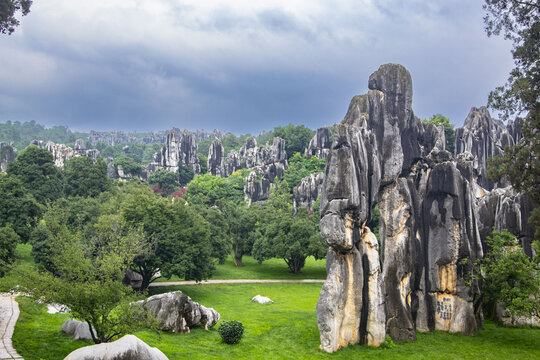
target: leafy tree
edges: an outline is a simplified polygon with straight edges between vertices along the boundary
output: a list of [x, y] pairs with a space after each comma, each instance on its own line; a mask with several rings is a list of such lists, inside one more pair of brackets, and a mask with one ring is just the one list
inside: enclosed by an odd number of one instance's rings
[[304, 155], [297, 152], [289, 159], [289, 167], [285, 172], [283, 177], [291, 188], [291, 192], [293, 188], [298, 185], [303, 178], [308, 176], [313, 173], [318, 172], [323, 172], [325, 168], [326, 163], [326, 159], [320, 159], [315, 156], [310, 157], [309, 159]]
[[425, 123], [432, 123], [436, 125], [443, 125], [445, 134], [445, 147], [448, 152], [454, 153], [454, 149], [455, 145], [454, 143], [455, 139], [455, 133], [454, 126], [450, 122], [448, 118], [440, 114], [434, 114], [431, 118], [421, 120]]
[[[502, 176], [507, 176], [518, 191], [526, 192], [531, 198], [535, 205], [540, 204], [540, 89], [540, 67], [539, 63], [540, 53], [540, 5], [538, 1], [520, 0], [486, 0], [484, 6], [487, 13], [484, 20], [488, 36], [503, 34], [505, 38], [511, 40], [513, 44], [512, 53], [515, 65], [505, 85], [495, 89], [489, 96], [489, 106], [503, 113], [505, 118], [515, 115], [525, 116], [521, 122], [521, 127], [524, 137], [518, 141], [516, 145], [506, 149], [504, 154], [492, 160], [489, 165], [488, 176], [495, 181]], [[530, 219], [536, 226], [535, 238], [540, 239], [540, 211], [537, 206], [533, 212]]]
[[28, 242], [32, 229], [36, 224], [42, 212], [42, 207], [36, 201], [32, 195], [23, 187], [21, 182], [17, 178], [1, 175], [0, 178], [0, 227], [11, 226], [23, 242]]
[[197, 212], [209, 223], [210, 239], [212, 247], [212, 257], [216, 258], [220, 264], [224, 264], [227, 257], [231, 252], [231, 245], [229, 239], [228, 232], [225, 230], [228, 228], [228, 224], [226, 214], [220, 209], [216, 207], [208, 207], [202, 206], [197, 208]]
[[292, 157], [296, 152], [303, 153], [309, 144], [309, 143], [315, 132], [303, 125], [297, 126], [290, 124], [285, 127], [279, 126], [273, 129], [274, 136], [282, 138], [285, 140], [285, 147], [288, 157]]
[[494, 305], [501, 301], [508, 310], [515, 316], [540, 316], [540, 280], [537, 275], [540, 269], [538, 258], [532, 260], [526, 256], [513, 235], [506, 230], [502, 232], [494, 231], [491, 236], [487, 237], [486, 243], [488, 250], [483, 259], [477, 260], [475, 273], [482, 281], [482, 292], [486, 303]]
[[19, 237], [9, 225], [4, 227], [0, 227], [0, 277], [4, 276], [10, 264], [14, 261], [15, 257], [15, 249], [19, 240]]
[[114, 165], [116, 169], [117, 169], [119, 165], [121, 165], [123, 169], [124, 174], [134, 176], [138, 176], [141, 174], [142, 166], [138, 163], [131, 157], [126, 155], [119, 155], [114, 161]]
[[255, 259], [262, 261], [271, 258], [282, 258], [287, 264], [291, 272], [295, 274], [300, 272], [305, 263], [305, 259], [309, 256], [313, 256], [317, 259], [323, 258], [326, 254], [327, 248], [324, 244], [319, 232], [318, 223], [318, 216], [310, 215], [306, 209], [300, 208], [295, 216], [292, 212], [291, 197], [287, 181], [281, 181], [272, 191], [271, 195], [266, 204], [261, 217], [262, 221], [258, 236], [253, 245], [252, 255]]
[[107, 173], [107, 165], [102, 158], [95, 159], [95, 160], [87, 156], [81, 156], [70, 159], [66, 163], [64, 169], [64, 192], [66, 196], [71, 196], [94, 197], [110, 189], [111, 183]]
[[250, 209], [244, 204], [237, 204], [230, 202], [226, 203], [222, 203], [221, 209], [226, 219], [226, 231], [232, 251], [234, 261], [236, 266], [238, 267], [242, 266], [242, 261], [243, 255], [251, 253], [252, 243], [253, 239], [252, 235], [257, 218]]
[[185, 165], [179, 164], [178, 174], [179, 178], [179, 182], [180, 186], [185, 186], [192, 180], [193, 180], [195, 174], [193, 168], [189, 165]]
[[208, 157], [205, 155], [201, 153], [197, 153], [197, 158], [198, 158], [201, 169], [201, 174], [206, 174], [208, 171]]
[[243, 185], [241, 189], [236, 186], [237, 175], [230, 180], [228, 179], [210, 175], [211, 174], [200, 174], [187, 185], [186, 199], [188, 203], [195, 205], [215, 206], [218, 200], [227, 201], [232, 201], [237, 203], [243, 201]]
[[52, 154], [45, 150], [32, 145], [20, 152], [15, 161], [8, 164], [7, 174], [20, 180], [25, 188], [32, 194], [39, 203], [44, 204], [48, 201], [53, 201], [61, 197], [63, 192], [62, 185], [62, 172], [54, 164]]
[[46, 222], [46, 230], [55, 252], [50, 259], [56, 274], [48, 272], [38, 273], [28, 269], [21, 283], [24, 290], [36, 297], [46, 301], [64, 304], [70, 308], [72, 316], [87, 323], [95, 343], [107, 342], [118, 336], [132, 331], [143, 324], [145, 318], [140, 307], [128, 306], [132, 292], [131, 288], [122, 285], [124, 270], [141, 250], [143, 242], [141, 232], [132, 229], [124, 233], [121, 218], [116, 215], [108, 215], [100, 217], [95, 226], [96, 234], [90, 239], [83, 239], [80, 233], [70, 231], [65, 224]]
[[0, 0], [0, 33], [5, 34], [11, 35], [14, 31], [16, 26], [17, 26], [21, 23], [16, 19], [15, 14], [20, 11], [23, 16], [27, 15], [30, 11], [31, 6], [33, 1], [29, 0]]
[[[178, 174], [164, 169], [158, 169], [157, 171], [151, 174], [148, 178], [148, 184], [157, 186], [157, 191], [163, 196], [167, 196], [173, 193], [180, 184]], [[153, 190], [156, 192], [156, 189]]]
[[148, 188], [138, 187], [121, 202], [120, 211], [128, 227], [141, 226], [145, 236], [147, 247], [134, 258], [134, 270], [143, 276], [142, 290], [155, 280], [155, 275], [161, 270], [161, 275], [168, 278], [173, 275], [192, 280], [201, 280], [211, 276], [214, 266], [212, 258], [213, 254], [208, 223], [189, 206], [186, 206], [184, 200], [172, 201], [156, 196]]

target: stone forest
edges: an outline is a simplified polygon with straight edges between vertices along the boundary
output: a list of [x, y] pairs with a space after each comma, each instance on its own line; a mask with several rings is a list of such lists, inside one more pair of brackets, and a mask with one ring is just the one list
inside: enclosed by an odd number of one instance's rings
[[0, 360], [336, 359], [540, 359], [540, 2], [532, 0], [436, 1], [311, 0], [283, 1], [136, 1], [0, 0], [0, 356]]

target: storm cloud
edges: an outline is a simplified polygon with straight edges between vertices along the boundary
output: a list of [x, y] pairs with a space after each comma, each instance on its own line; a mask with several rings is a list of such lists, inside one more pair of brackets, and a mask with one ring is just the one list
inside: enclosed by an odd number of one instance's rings
[[210, 129], [219, 128], [237, 133], [254, 133], [290, 123], [316, 128], [341, 121], [352, 96], [367, 92], [367, 77], [383, 63], [402, 63], [412, 74], [414, 91], [413, 108], [417, 116], [424, 118], [440, 112], [460, 126], [471, 107], [485, 105], [490, 90], [504, 82], [512, 66], [509, 43], [500, 38], [488, 38], [483, 29], [482, 2], [469, 0], [441, 1], [356, 0], [238, 1], [97, 0], [89, 2], [63, 0], [35, 1], [30, 15], [21, 18], [21, 25], [12, 36], [0, 36], [0, 122], [34, 120], [47, 125], [63, 124], [78, 130], [158, 130], [171, 128]]

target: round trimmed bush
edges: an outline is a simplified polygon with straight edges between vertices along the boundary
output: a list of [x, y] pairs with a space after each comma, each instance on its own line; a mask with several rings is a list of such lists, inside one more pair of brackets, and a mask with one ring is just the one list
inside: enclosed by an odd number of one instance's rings
[[242, 322], [237, 321], [224, 321], [219, 325], [218, 331], [222, 339], [222, 341], [228, 344], [234, 344], [239, 343], [243, 335], [244, 329]]

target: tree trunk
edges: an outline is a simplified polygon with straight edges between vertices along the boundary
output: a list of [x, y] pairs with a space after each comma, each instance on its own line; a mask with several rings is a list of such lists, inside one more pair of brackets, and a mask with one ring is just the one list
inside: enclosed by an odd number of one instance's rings
[[242, 255], [236, 255], [235, 253], [234, 258], [234, 262], [236, 267], [241, 267], [243, 266], [242, 261]]

